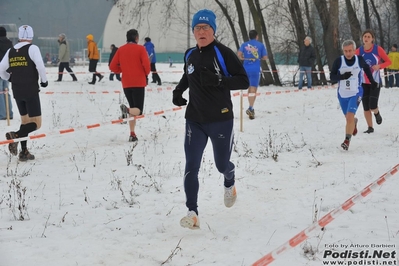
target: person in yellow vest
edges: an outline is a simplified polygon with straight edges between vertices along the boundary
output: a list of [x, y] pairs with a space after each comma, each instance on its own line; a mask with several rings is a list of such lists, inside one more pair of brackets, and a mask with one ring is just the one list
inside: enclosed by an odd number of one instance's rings
[[89, 62], [89, 72], [93, 73], [92, 81], [88, 84], [94, 85], [96, 82], [96, 76], [99, 77], [99, 81], [100, 81], [105, 77], [98, 72], [97, 73], [96, 69], [99, 58], [99, 52], [97, 46], [97, 45], [94, 41], [94, 35], [90, 34], [86, 36], [87, 42], [87, 46]]
[[397, 44], [393, 44], [389, 53], [388, 56], [392, 62], [388, 69], [389, 75], [388, 77], [389, 87], [390, 88], [394, 87], [394, 78], [395, 80], [395, 86], [398, 87], [399, 87], [399, 53], [397, 50]]

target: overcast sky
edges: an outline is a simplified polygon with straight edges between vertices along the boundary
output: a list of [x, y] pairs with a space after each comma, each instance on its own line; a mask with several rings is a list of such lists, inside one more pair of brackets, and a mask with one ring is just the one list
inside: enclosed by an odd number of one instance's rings
[[70, 38], [85, 39], [86, 34], [94, 34], [96, 41], [101, 38], [108, 15], [112, 7], [112, 1], [106, 0], [56, 0], [0, 0], [0, 7], [1, 13], [0, 20], [0, 24], [8, 24], [13, 23], [19, 26], [25, 24], [32, 26], [36, 37], [50, 37], [57, 36], [61, 33], [65, 33]]

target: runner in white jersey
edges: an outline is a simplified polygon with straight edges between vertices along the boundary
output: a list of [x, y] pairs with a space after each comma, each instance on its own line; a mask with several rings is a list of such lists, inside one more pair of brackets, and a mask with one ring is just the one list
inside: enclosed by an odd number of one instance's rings
[[339, 96], [343, 98], [347, 98], [355, 96], [362, 90], [361, 85], [361, 78], [360, 74], [362, 73], [362, 69], [361, 69], [358, 61], [359, 61], [357, 56], [354, 57], [355, 61], [353, 65], [349, 66], [348, 65], [345, 60], [345, 56], [341, 56], [341, 65], [338, 72], [343, 73], [349, 72], [352, 74], [348, 79], [340, 80], [338, 84], [338, 92]]
[[342, 111], [345, 116], [346, 120], [345, 139], [341, 146], [344, 150], [348, 150], [352, 135], [357, 135], [357, 119], [355, 115], [363, 95], [362, 80], [363, 71], [369, 79], [374, 89], [379, 85], [374, 80], [368, 64], [364, 61], [363, 57], [355, 55], [356, 45], [353, 40], [347, 40], [342, 43], [342, 48], [344, 55], [337, 58], [334, 62], [330, 75], [330, 80], [339, 82], [338, 85], [337, 95]]
[[[13, 96], [17, 105], [21, 118], [21, 124], [18, 131], [12, 131], [5, 133], [8, 140], [27, 137], [32, 132], [40, 128], [42, 121], [41, 104], [39, 94], [41, 87], [47, 87], [48, 83], [46, 75], [46, 71], [39, 48], [32, 43], [34, 35], [33, 29], [28, 25], [24, 25], [19, 28], [18, 36], [20, 40], [16, 45], [8, 50], [0, 63], [0, 78], [8, 80], [12, 83]], [[21, 140], [21, 150], [19, 154], [19, 161], [35, 160], [35, 156], [30, 153], [27, 148], [27, 140]], [[9, 150], [11, 154], [18, 155], [18, 141], [9, 142]], [[40, 88], [39, 86], [39, 78], [40, 79]]]

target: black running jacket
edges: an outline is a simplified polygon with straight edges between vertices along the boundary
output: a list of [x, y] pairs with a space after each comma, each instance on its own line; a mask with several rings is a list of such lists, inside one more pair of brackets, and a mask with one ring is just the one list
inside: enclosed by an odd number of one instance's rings
[[[186, 111], [185, 118], [200, 123], [209, 123], [233, 119], [233, 108], [230, 90], [241, 90], [249, 88], [249, 81], [245, 69], [235, 53], [231, 49], [216, 41], [214, 41], [206, 47], [198, 48], [191, 48], [186, 51], [185, 56], [184, 72], [180, 81], [176, 88], [184, 91], [189, 87], [189, 101]], [[202, 86], [200, 79], [201, 67], [205, 67], [213, 72], [222, 74], [222, 80], [219, 86]], [[218, 57], [214, 45], [219, 50], [224, 62], [223, 65]], [[228, 74], [222, 71], [223, 67], [227, 69]]]

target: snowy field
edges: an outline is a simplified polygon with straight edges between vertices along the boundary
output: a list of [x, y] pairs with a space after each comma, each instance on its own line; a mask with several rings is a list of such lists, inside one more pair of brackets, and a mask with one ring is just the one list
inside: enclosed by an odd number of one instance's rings
[[[28, 141], [28, 148], [37, 160], [22, 163], [9, 155], [7, 145], [0, 145], [0, 266], [51, 265], [63, 266], [78, 265], [249, 265], [285, 243], [367, 186], [399, 163], [399, 130], [398, 115], [399, 89], [381, 89], [380, 108], [384, 123], [375, 126], [374, 134], [361, 133], [367, 129], [361, 106], [357, 113], [359, 133], [353, 137], [349, 151], [343, 151], [340, 145], [344, 139], [345, 120], [337, 101], [336, 90], [332, 88], [298, 91], [293, 87], [261, 87], [255, 104], [256, 120], [243, 116], [243, 132], [240, 131], [240, 97], [235, 94], [233, 98], [235, 117], [235, 142], [232, 160], [236, 166], [237, 203], [228, 210], [223, 203], [223, 177], [215, 168], [211, 144], [206, 147], [200, 172], [199, 209], [202, 230], [193, 231], [179, 227], [179, 221], [186, 213], [183, 179], [184, 165], [184, 109], [173, 110], [171, 90], [180, 77], [181, 64], [172, 69], [166, 64], [156, 64], [164, 85], [150, 84], [147, 88], [144, 111], [145, 117], [138, 120], [136, 131], [139, 141], [135, 148], [127, 141], [129, 136], [128, 124], [110, 123], [120, 116], [119, 104], [126, 103], [119, 81], [108, 81], [108, 75], [94, 86], [87, 83], [92, 79], [86, 67], [73, 67], [79, 81], [74, 83], [69, 75], [64, 75], [63, 82], [55, 83], [57, 68], [48, 68], [49, 86], [41, 91], [43, 127], [32, 135], [46, 134], [46, 137]], [[381, 250], [392, 253], [399, 248], [399, 174], [395, 174], [350, 209], [334, 219], [322, 230], [314, 230], [298, 245], [281, 253], [270, 266], [332, 265], [325, 262], [356, 262], [351, 259], [323, 257], [326, 252], [353, 252]], [[20, 122], [17, 109], [14, 103], [14, 118], [8, 127], [6, 121], [1, 121], [0, 140], [5, 140], [4, 133], [19, 129]], [[280, 69], [288, 81], [296, 67]], [[397, 255], [392, 258], [380, 258], [377, 263], [390, 261], [392, 266], [398, 264]], [[75, 132], [60, 134], [61, 130], [72, 128]], [[107, 66], [103, 63], [98, 69], [107, 73]], [[371, 245], [390, 245], [384, 248], [375, 248]], [[249, 105], [244, 97], [244, 110]], [[89, 124], [98, 126], [88, 130]], [[366, 264], [373, 259], [365, 258]], [[352, 248], [342, 247], [353, 244]]]

